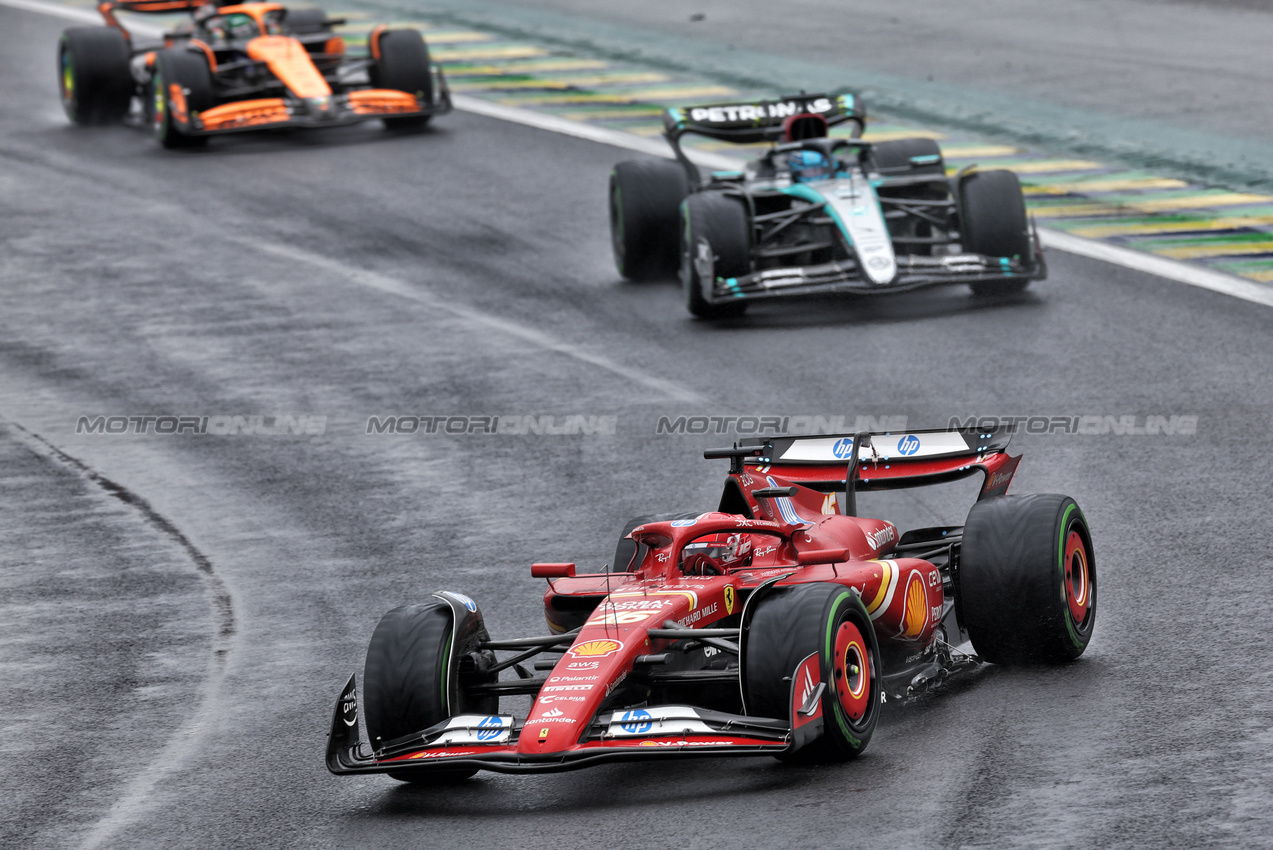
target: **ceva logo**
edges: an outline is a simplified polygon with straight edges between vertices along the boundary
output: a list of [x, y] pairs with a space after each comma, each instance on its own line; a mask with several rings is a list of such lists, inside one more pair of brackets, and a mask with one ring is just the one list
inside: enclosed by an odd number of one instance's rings
[[899, 440], [897, 447], [898, 452], [904, 456], [910, 456], [915, 454], [919, 450], [921, 443], [919, 438], [912, 434], [908, 434]]
[[853, 443], [853, 439], [849, 438], [842, 438], [835, 443], [832, 448], [833, 455], [838, 459], [847, 459], [852, 453]]

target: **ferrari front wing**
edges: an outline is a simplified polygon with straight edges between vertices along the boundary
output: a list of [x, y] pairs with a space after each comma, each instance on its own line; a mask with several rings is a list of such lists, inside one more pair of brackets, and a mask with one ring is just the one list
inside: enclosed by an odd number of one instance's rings
[[665, 706], [600, 712], [574, 746], [559, 752], [529, 752], [518, 744], [524, 737], [545, 738], [548, 732], [506, 715], [456, 715], [423, 731], [388, 742], [376, 751], [361, 741], [358, 726], [359, 706], [354, 679], [352, 675], [335, 706], [326, 757], [327, 768], [334, 774], [424, 772], [474, 767], [504, 773], [545, 773], [577, 769], [611, 761], [709, 755], [718, 756], [776, 755], [793, 747], [793, 721], [733, 715], [690, 706]]

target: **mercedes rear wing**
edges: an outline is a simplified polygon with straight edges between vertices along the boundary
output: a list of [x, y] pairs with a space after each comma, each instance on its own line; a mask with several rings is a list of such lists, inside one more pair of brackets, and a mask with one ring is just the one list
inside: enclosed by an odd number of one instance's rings
[[782, 139], [787, 120], [800, 115], [819, 115], [832, 127], [852, 121], [852, 137], [859, 137], [865, 128], [866, 110], [862, 101], [853, 94], [848, 92], [839, 94], [798, 94], [767, 100], [709, 104], [669, 108], [664, 111], [664, 134], [680, 162], [695, 175], [696, 169], [681, 150], [680, 140], [683, 135], [694, 134], [737, 144], [753, 144], [763, 142], [777, 142]]
[[978, 499], [1005, 494], [1021, 458], [1007, 454], [1012, 432], [1007, 428], [987, 429], [938, 429], [788, 437], [748, 438], [737, 441], [733, 449], [708, 450], [706, 457], [731, 457], [731, 473], [750, 471], [776, 476], [819, 491], [846, 493], [846, 514], [855, 514], [856, 492], [917, 487], [961, 479], [979, 473], [985, 476]]

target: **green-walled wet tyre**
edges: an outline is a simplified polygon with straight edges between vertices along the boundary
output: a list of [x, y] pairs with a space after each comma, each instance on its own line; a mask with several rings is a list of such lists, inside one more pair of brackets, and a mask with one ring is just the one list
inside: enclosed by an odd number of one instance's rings
[[618, 163], [611, 172], [609, 184], [609, 206], [612, 246], [617, 270], [626, 280], [641, 281], [675, 277], [679, 263], [679, 207], [688, 193], [688, 180], [684, 167], [675, 162], [663, 160], [632, 160]]
[[59, 84], [61, 103], [68, 118], [77, 125], [110, 124], [120, 122], [127, 116], [136, 86], [129, 68], [130, 48], [121, 30], [111, 27], [72, 27], [64, 31], [59, 42], [58, 55]]
[[1073, 499], [1063, 495], [1045, 494], [1022, 496], [998, 496], [977, 503], [970, 512], [964, 529], [958, 565], [959, 612], [977, 653], [990, 662], [1002, 664], [1054, 663], [1075, 660], [1086, 650], [1094, 630], [1097, 600], [1097, 578], [1091, 536], [1083, 513]]
[[[484, 653], [477, 646], [489, 637], [475, 603], [471, 614], [465, 614], [457, 630], [455, 607], [435, 597], [426, 603], [400, 606], [387, 612], [376, 627], [368, 648], [364, 670], [364, 717], [373, 749], [395, 739], [421, 731], [454, 715], [464, 713], [495, 714], [499, 699], [492, 697], [470, 699], [462, 687], [465, 677], [482, 677], [478, 665], [473, 663]], [[410, 771], [390, 772], [389, 776], [404, 782], [435, 784], [461, 780], [473, 775], [477, 769], [466, 768], [436, 772], [419, 773]], [[493, 664], [493, 655], [486, 649], [487, 661]]]
[[801, 671], [808, 662], [820, 670], [820, 681], [826, 685], [821, 697], [822, 733], [779, 758], [802, 763], [841, 762], [858, 756], [868, 746], [879, 719], [882, 689], [878, 643], [870, 617], [855, 590], [839, 584], [815, 583], [773, 589], [760, 599], [744, 625], [748, 629], [741, 660], [747, 713], [753, 716], [784, 719], [792, 716], [793, 704], [801, 704], [810, 697]]
[[746, 302], [725, 303], [709, 301], [707, 295], [714, 288], [716, 280], [743, 276], [750, 273], [751, 233], [746, 211], [740, 199], [720, 191], [704, 191], [687, 196], [681, 208], [680, 275], [687, 308], [692, 315], [701, 319], [717, 319], [741, 316], [747, 308]]
[[205, 146], [209, 137], [193, 134], [190, 120], [194, 115], [210, 108], [214, 103], [211, 71], [204, 53], [178, 48], [161, 51], [156, 57], [154, 72], [151, 82], [149, 111], [153, 132], [157, 141], [166, 149], [195, 148]]

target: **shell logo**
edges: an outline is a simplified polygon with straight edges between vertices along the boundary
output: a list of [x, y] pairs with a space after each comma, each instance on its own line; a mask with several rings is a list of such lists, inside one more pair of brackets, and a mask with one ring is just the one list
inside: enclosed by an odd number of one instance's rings
[[927, 595], [923, 580], [918, 571], [912, 571], [906, 587], [901, 636], [911, 638], [918, 637], [927, 624], [929, 611], [927, 600]]
[[612, 640], [592, 640], [571, 648], [569, 652], [572, 656], [583, 658], [596, 658], [608, 656], [617, 652], [622, 648], [622, 644]]

